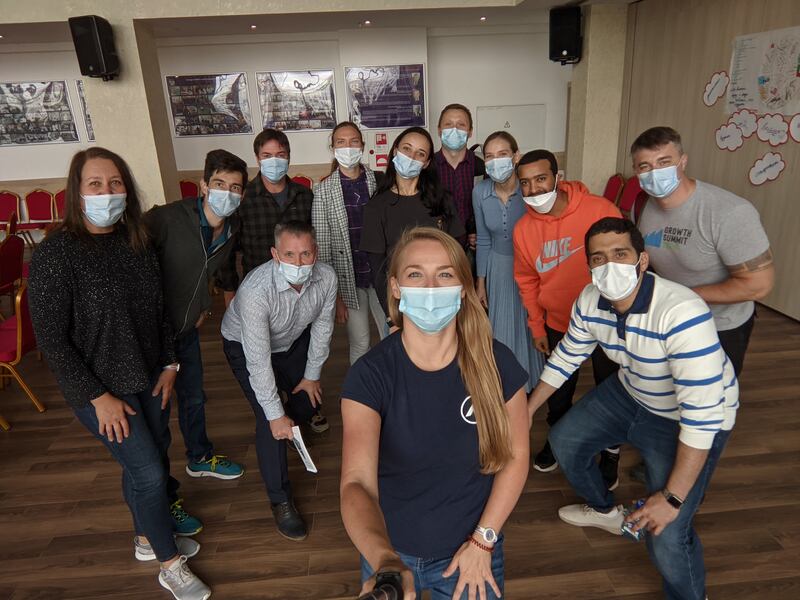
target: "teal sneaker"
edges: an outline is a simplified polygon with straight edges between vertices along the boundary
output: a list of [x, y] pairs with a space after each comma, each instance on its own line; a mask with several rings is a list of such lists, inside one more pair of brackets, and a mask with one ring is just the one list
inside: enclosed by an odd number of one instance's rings
[[213, 477], [225, 480], [230, 480], [240, 478], [244, 473], [244, 468], [240, 465], [229, 460], [223, 455], [214, 454], [210, 459], [190, 462], [186, 467], [186, 473], [192, 477]]
[[182, 504], [184, 499], [179, 499], [170, 506], [170, 510], [173, 521], [175, 535], [180, 536], [192, 536], [202, 531], [203, 525], [200, 520], [188, 514]]

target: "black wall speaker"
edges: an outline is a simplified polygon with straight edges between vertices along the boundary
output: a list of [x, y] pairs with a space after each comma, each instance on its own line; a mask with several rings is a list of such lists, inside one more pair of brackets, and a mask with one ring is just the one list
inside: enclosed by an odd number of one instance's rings
[[582, 48], [581, 23], [581, 6], [567, 6], [550, 9], [549, 54], [550, 60], [564, 64], [573, 64], [580, 61]]
[[82, 76], [101, 77], [105, 81], [112, 79], [119, 73], [119, 59], [114, 44], [112, 28], [108, 21], [98, 16], [91, 15], [68, 18], [68, 20]]

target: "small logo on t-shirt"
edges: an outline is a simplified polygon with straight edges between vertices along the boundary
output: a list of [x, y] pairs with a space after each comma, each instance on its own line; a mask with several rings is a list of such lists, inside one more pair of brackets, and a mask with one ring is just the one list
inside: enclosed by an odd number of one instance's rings
[[660, 248], [675, 249], [685, 247], [693, 232], [692, 229], [667, 226], [662, 229], [647, 233], [644, 237], [645, 246]]
[[467, 396], [463, 401], [460, 407], [460, 413], [463, 420], [469, 424], [476, 425], [477, 421], [474, 412], [474, 408], [472, 404], [471, 396]]
[[544, 243], [542, 253], [537, 257], [535, 266], [538, 273], [544, 273], [550, 270], [566, 260], [571, 256], [582, 249], [582, 245], [577, 248], [570, 250], [570, 246], [572, 238], [571, 235], [563, 238], [555, 240], [549, 240]]

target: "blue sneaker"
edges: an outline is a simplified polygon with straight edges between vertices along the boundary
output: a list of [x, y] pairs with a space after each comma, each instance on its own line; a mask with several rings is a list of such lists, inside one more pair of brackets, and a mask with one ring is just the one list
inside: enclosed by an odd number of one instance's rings
[[183, 507], [183, 499], [179, 499], [170, 506], [170, 510], [173, 521], [175, 535], [180, 536], [193, 536], [203, 530], [203, 523], [198, 519], [189, 515]]
[[226, 480], [236, 479], [240, 477], [244, 474], [244, 468], [240, 465], [229, 460], [223, 455], [214, 454], [210, 459], [190, 462], [186, 468], [187, 474], [193, 477], [213, 477]]

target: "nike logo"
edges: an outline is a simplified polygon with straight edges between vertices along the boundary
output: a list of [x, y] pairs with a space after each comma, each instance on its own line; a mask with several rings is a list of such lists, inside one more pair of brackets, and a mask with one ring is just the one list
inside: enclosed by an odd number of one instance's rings
[[538, 273], [544, 273], [552, 269], [561, 263], [567, 260], [570, 256], [583, 249], [583, 244], [581, 246], [552, 259], [544, 262], [541, 259], [541, 254], [536, 261], [535, 266]]

